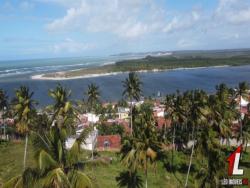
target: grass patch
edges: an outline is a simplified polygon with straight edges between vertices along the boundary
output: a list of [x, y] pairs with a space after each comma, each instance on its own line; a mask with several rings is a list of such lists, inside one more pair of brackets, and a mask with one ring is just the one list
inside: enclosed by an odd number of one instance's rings
[[[0, 143], [0, 182], [4, 182], [13, 177], [22, 173], [23, 164], [24, 142], [16, 143], [9, 142], [11, 143]], [[117, 183], [115, 179], [118, 174], [125, 169], [120, 163], [119, 159], [115, 152], [99, 152], [100, 157], [112, 157], [112, 163], [104, 166], [88, 167], [86, 168], [86, 172], [87, 172], [94, 176], [101, 188], [117, 187]], [[184, 183], [185, 183], [186, 173], [181, 173], [177, 171], [175, 174], [169, 172], [165, 170], [162, 163], [158, 162], [156, 170], [150, 168], [148, 175], [148, 187], [153, 188], [163, 188], [167, 187], [171, 188], [178, 187], [183, 187]], [[249, 178], [250, 176], [250, 147], [248, 153], [244, 153], [241, 161], [240, 162], [240, 168], [244, 168], [244, 176], [242, 177]], [[31, 143], [28, 148], [28, 155], [27, 166], [33, 166], [34, 164], [32, 148]], [[190, 173], [189, 186], [191, 187], [195, 187], [194, 173]], [[145, 181], [143, 171], [140, 171], [140, 174]], [[187, 163], [189, 162], [189, 158], [187, 155], [186, 158]], [[82, 158], [90, 155], [85, 153]], [[226, 164], [226, 158], [225, 161]]]

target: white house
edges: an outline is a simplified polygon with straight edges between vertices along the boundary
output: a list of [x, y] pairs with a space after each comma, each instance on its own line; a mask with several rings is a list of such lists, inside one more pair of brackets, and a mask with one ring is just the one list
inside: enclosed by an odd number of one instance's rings
[[242, 107], [246, 107], [249, 103], [249, 102], [245, 100], [245, 99], [241, 97], [241, 105]]
[[118, 115], [119, 119], [125, 119], [129, 117], [130, 108], [129, 110], [129, 108], [119, 107], [118, 108]]
[[[97, 143], [98, 130], [94, 127], [94, 129], [90, 134], [85, 141], [87, 143], [85, 144], [81, 143], [81, 148], [86, 150], [90, 150], [94, 149]], [[84, 129], [83, 128], [76, 131], [76, 135], [69, 137], [66, 141], [66, 148], [69, 149], [72, 147], [76, 139], [81, 133]]]

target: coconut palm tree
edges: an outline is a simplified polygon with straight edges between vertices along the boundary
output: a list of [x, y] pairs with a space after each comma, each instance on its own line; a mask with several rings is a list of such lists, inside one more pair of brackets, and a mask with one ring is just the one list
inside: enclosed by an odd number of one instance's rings
[[148, 169], [150, 164], [154, 167], [155, 167], [157, 159], [158, 153], [160, 151], [161, 145], [158, 140], [157, 133], [152, 114], [152, 110], [151, 109], [149, 110], [143, 110], [136, 121], [136, 126], [133, 133], [133, 137], [131, 136], [126, 139], [122, 147], [121, 152], [122, 160], [122, 164], [128, 168], [131, 172], [135, 172], [140, 168], [144, 170], [145, 176], [145, 187], [147, 188], [148, 184]]
[[[100, 97], [100, 93], [99, 88], [96, 84], [92, 83], [89, 86], [88, 84], [88, 89], [86, 93], [87, 97], [87, 102], [91, 113], [94, 113], [94, 109], [99, 101]], [[92, 140], [92, 161], [94, 158], [94, 140]], [[92, 138], [94, 137], [92, 136], [91, 136]]]
[[190, 96], [191, 105], [190, 108], [189, 120], [190, 124], [192, 127], [192, 146], [189, 163], [188, 170], [185, 182], [185, 187], [187, 187], [188, 181], [189, 176], [193, 158], [194, 150], [196, 139], [195, 135], [195, 130], [199, 130], [197, 129], [206, 122], [206, 112], [205, 110], [207, 102], [207, 96], [205, 92], [200, 90], [195, 90]]
[[92, 83], [88, 85], [88, 89], [86, 93], [87, 97], [87, 102], [89, 106], [91, 112], [92, 110], [93, 112], [95, 105], [99, 102], [100, 96], [100, 92], [99, 88], [96, 84]]
[[116, 181], [118, 182], [118, 186], [120, 187], [135, 188], [139, 188], [143, 187], [143, 180], [142, 180], [140, 175], [135, 171], [135, 172], [127, 170], [128, 171], [124, 171], [120, 173], [118, 177], [116, 177]]
[[237, 117], [237, 113], [235, 109], [235, 105], [233, 103], [234, 100], [231, 97], [229, 88], [224, 84], [219, 84], [221, 85], [216, 86], [216, 94], [214, 95], [210, 95], [209, 97], [208, 104], [210, 112], [209, 113], [209, 118], [210, 124], [212, 124], [216, 129], [219, 134], [220, 140], [228, 139], [226, 140], [228, 141], [231, 135], [231, 124], [233, 120]]
[[242, 129], [242, 135], [243, 143], [245, 146], [245, 153], [247, 150], [247, 146], [250, 139], [250, 118], [247, 116], [245, 116], [242, 122], [243, 126], [244, 125]]
[[216, 138], [218, 133], [217, 131], [214, 131], [212, 125], [207, 124], [203, 129], [202, 128], [201, 134], [198, 138], [198, 154], [202, 160], [206, 163], [202, 165], [196, 176], [196, 178], [198, 181], [200, 185], [198, 186], [203, 187], [219, 187], [220, 185], [220, 179], [227, 178], [225, 161], [226, 155], [224, 152], [221, 152], [222, 149], [220, 144]]
[[74, 114], [72, 103], [69, 99], [71, 94], [71, 91], [66, 89], [62, 85], [58, 84], [54, 90], [52, 89], [49, 90], [49, 96], [53, 98], [54, 102], [53, 107], [52, 105], [53, 111], [53, 115], [52, 120], [58, 119], [59, 118], [63, 118], [63, 121], [67, 121], [69, 117], [71, 117], [72, 114]]
[[126, 96], [130, 102], [130, 118], [131, 134], [133, 133], [133, 106], [132, 104], [133, 100], [139, 100], [142, 92], [141, 87], [142, 83], [139, 78], [137, 74], [133, 72], [130, 72], [128, 76], [128, 78], [124, 79], [126, 80], [122, 82], [124, 87], [123, 96]]
[[167, 95], [165, 99], [165, 111], [166, 113], [165, 118], [171, 120], [172, 140], [172, 158], [171, 167], [173, 172], [174, 157], [174, 153], [176, 146], [176, 132], [180, 133], [182, 135], [178, 135], [179, 140], [183, 135], [183, 133], [176, 129], [181, 129], [179, 128], [183, 127], [184, 123], [186, 120], [184, 108], [184, 101], [182, 96], [177, 92], [177, 95]]
[[6, 139], [6, 127], [4, 119], [5, 113], [5, 111], [9, 105], [8, 102], [8, 96], [7, 96], [5, 91], [1, 89], [0, 90], [0, 111], [2, 112], [2, 116], [4, 128], [4, 139]]
[[24, 171], [26, 167], [26, 161], [28, 142], [28, 137], [33, 116], [33, 115], [35, 112], [35, 104], [38, 104], [32, 98], [34, 93], [32, 92], [30, 92], [29, 88], [24, 86], [22, 86], [17, 90], [16, 91], [16, 95], [13, 101], [14, 109], [14, 115], [17, 128], [18, 132], [21, 134], [25, 135], [25, 145], [24, 154], [23, 167]]
[[240, 116], [239, 120], [240, 126], [240, 137], [241, 143], [243, 142], [242, 127], [242, 120], [241, 113], [242, 107], [241, 102], [242, 104], [242, 98], [247, 98], [248, 96], [249, 88], [249, 84], [246, 82], [240, 82], [237, 89], [236, 90], [236, 96], [239, 97], [240, 97], [239, 106], [240, 104]]
[[[96, 182], [89, 174], [84, 172], [84, 168], [86, 165], [90, 165], [94, 163], [93, 161], [84, 161], [80, 158], [82, 153], [81, 144], [84, 143], [89, 134], [92, 130], [89, 128], [84, 129], [69, 149], [66, 149], [65, 143], [67, 138], [64, 128], [62, 129], [63, 126], [56, 122], [52, 127], [51, 125], [49, 131], [42, 136], [42, 138], [34, 134], [33, 144], [35, 153], [35, 160], [36, 164], [35, 168], [29, 168], [20, 176], [15, 177], [9, 180], [4, 186], [6, 188], [13, 187], [30, 188], [34, 187], [67, 188], [82, 188], [95, 187], [97, 186]], [[95, 164], [100, 163], [105, 163], [102, 161], [96, 162], [95, 160]]]

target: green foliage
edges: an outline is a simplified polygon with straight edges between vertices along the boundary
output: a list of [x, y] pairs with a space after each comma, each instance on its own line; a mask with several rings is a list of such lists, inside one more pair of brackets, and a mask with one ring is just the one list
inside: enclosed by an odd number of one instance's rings
[[22, 134], [26, 134], [30, 131], [29, 130], [33, 116], [35, 113], [35, 104], [38, 104], [32, 98], [34, 93], [29, 91], [29, 88], [24, 86], [19, 86], [21, 87], [17, 90], [16, 91], [16, 95], [14, 99], [13, 100], [13, 104], [15, 121], [16, 123], [18, 132]]
[[89, 86], [88, 84], [88, 89], [86, 93], [85, 93], [87, 96], [87, 103], [90, 111], [94, 110], [94, 108], [97, 104], [99, 102], [100, 94], [99, 87], [93, 83], [92, 82]]
[[116, 181], [118, 182], [118, 186], [120, 187], [135, 188], [139, 188], [143, 187], [143, 181], [141, 177], [136, 171], [134, 172], [126, 171], [124, 171], [120, 173], [118, 177], [116, 177]]
[[121, 125], [117, 124], [113, 123], [115, 124], [109, 125], [102, 124], [97, 126], [99, 136], [100, 135], [113, 135], [120, 134], [118, 135], [123, 136], [124, 132], [124, 127]]
[[126, 80], [122, 82], [123, 84], [124, 89], [123, 94], [123, 96], [125, 96], [129, 99], [131, 100], [136, 99], [134, 100], [139, 100], [142, 92], [141, 89], [142, 82], [139, 79], [138, 75], [136, 73], [132, 72], [130, 72], [128, 78], [124, 79]]

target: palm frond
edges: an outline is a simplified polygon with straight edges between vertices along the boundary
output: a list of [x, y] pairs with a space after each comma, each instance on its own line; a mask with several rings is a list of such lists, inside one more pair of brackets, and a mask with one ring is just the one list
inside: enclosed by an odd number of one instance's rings
[[89, 176], [84, 173], [80, 171], [75, 170], [71, 172], [70, 172], [68, 176], [69, 178], [70, 184], [71, 182], [71, 187], [74, 188], [92, 188], [96, 187], [92, 180]]
[[70, 188], [70, 183], [67, 176], [63, 171], [61, 168], [57, 168], [48, 172], [46, 176], [42, 179], [41, 183], [44, 188]]
[[39, 168], [42, 172], [42, 173], [49, 169], [56, 167], [58, 163], [45, 151], [43, 150], [40, 151], [39, 160]]

